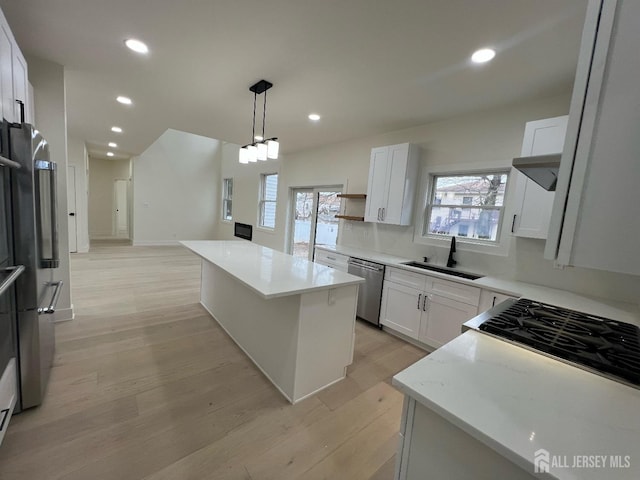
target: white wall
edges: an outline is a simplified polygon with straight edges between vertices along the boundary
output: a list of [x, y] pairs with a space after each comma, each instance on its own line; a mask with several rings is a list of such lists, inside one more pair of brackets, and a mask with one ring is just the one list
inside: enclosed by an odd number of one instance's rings
[[75, 216], [76, 220], [77, 236], [77, 253], [89, 252], [88, 206], [88, 174], [89, 170], [88, 161], [88, 155], [84, 141], [76, 138], [68, 137], [68, 164], [75, 167], [75, 177], [76, 190], [75, 194], [76, 206]]
[[[239, 146], [231, 143], [224, 143], [222, 150], [222, 161], [219, 185], [219, 196], [222, 197], [222, 178], [233, 178], [232, 221], [220, 221], [218, 227], [216, 238], [223, 239], [234, 239], [233, 232], [233, 223], [238, 222], [253, 225], [253, 240], [258, 243], [279, 250], [283, 250], [283, 241], [286, 222], [286, 212], [285, 205], [281, 199], [286, 198], [286, 192], [281, 181], [280, 174], [281, 160], [271, 160], [242, 165], [238, 161], [238, 154]], [[258, 206], [260, 187], [260, 174], [279, 173], [278, 194], [278, 203], [276, 213], [276, 228], [273, 230], [258, 228]]]
[[69, 265], [67, 192], [67, 132], [65, 74], [63, 66], [37, 57], [27, 57], [29, 81], [33, 86], [35, 102], [35, 125], [49, 143], [51, 159], [57, 163], [58, 172], [57, 180], [59, 252], [60, 265], [55, 274], [56, 278], [63, 281], [65, 286], [59, 298], [58, 305], [55, 315], [55, 321], [68, 320], [73, 318], [73, 310], [71, 302], [71, 291]]
[[173, 244], [180, 240], [214, 239], [219, 216], [220, 192], [220, 160], [222, 143], [218, 140], [169, 129], [150, 146], [137, 158], [133, 160], [133, 245], [150, 245]]
[[[366, 193], [370, 151], [372, 147], [408, 142], [417, 144], [421, 149], [421, 166], [423, 170], [434, 166], [483, 165], [489, 164], [509, 167], [514, 157], [519, 156], [526, 122], [566, 114], [568, 110], [570, 94], [521, 103], [497, 109], [469, 114], [417, 127], [286, 155], [281, 162], [278, 215], [275, 232], [271, 235], [255, 237], [255, 242], [283, 251], [286, 244], [286, 214], [289, 208], [289, 187], [328, 184], [345, 184], [347, 193]], [[480, 271], [490, 274], [622, 301], [638, 302], [637, 293], [640, 289], [640, 277], [579, 268], [555, 269], [552, 262], [543, 259], [544, 241], [513, 238], [508, 257], [461, 251], [456, 254], [459, 268]], [[341, 221], [340, 243], [415, 259], [428, 255], [436, 263], [445, 264], [449, 249], [413, 243], [414, 228]], [[236, 172], [247, 186], [248, 199], [236, 199], [243, 192], [237, 191], [234, 195], [234, 218], [255, 219], [257, 208], [251, 189], [256, 189], [258, 172], [237, 163], [237, 145], [234, 151], [224, 151], [222, 169], [224, 177], [227, 172]], [[416, 217], [422, 213], [423, 191], [423, 186], [417, 197]], [[362, 208], [353, 200], [348, 200], [350, 209]], [[229, 231], [222, 225], [220, 233]], [[506, 215], [513, 207], [508, 204]]]
[[90, 174], [89, 179], [89, 202], [88, 229], [90, 238], [95, 240], [115, 238], [113, 226], [115, 207], [114, 184], [115, 180], [130, 180], [130, 160], [111, 160], [89, 157]]

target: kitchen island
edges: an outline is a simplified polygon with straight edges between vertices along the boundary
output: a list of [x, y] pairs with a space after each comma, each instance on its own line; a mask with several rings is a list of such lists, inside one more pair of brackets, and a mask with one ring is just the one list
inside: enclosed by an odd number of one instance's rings
[[640, 478], [640, 390], [471, 329], [395, 376], [392, 382], [405, 396], [396, 479], [453, 478], [460, 480], [553, 478], [564, 480], [592, 479], [627, 480]]
[[226, 332], [289, 401], [295, 403], [344, 378], [347, 366], [352, 363], [358, 286], [364, 279], [245, 241], [182, 241], [183, 245], [202, 258], [201, 303]]

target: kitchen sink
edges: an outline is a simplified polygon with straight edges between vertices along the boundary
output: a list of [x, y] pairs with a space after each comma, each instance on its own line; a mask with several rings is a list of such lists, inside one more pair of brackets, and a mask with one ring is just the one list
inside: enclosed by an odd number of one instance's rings
[[409, 266], [415, 267], [423, 269], [463, 278], [471, 280], [475, 280], [484, 277], [481, 275], [473, 274], [439, 266], [431, 265], [420, 262], [414, 261], [409, 262], [405, 262], [402, 264]]

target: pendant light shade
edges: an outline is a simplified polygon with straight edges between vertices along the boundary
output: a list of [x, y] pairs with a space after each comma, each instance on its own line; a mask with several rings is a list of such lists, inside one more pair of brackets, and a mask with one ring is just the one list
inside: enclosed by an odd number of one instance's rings
[[257, 160], [258, 154], [258, 150], [256, 146], [254, 145], [249, 145], [247, 146], [248, 154], [248, 161], [251, 162], [256, 162]]
[[248, 148], [243, 147], [239, 149], [239, 163], [244, 164], [248, 164], [249, 162], [249, 153], [247, 149]]
[[[239, 153], [239, 163], [245, 164], [272, 159], [277, 159], [279, 151], [279, 144], [276, 137], [264, 141], [265, 135], [266, 103], [266, 91], [274, 85], [266, 80], [261, 80], [248, 89], [254, 93], [254, 101], [251, 143], [240, 148]], [[257, 95], [264, 93], [264, 99], [262, 117], [262, 136], [255, 136], [255, 125], [256, 113]]]
[[271, 159], [276, 159], [278, 158], [279, 148], [279, 143], [276, 138], [274, 138], [267, 141], [267, 157]]
[[261, 142], [257, 144], [257, 159], [261, 161], [265, 161], [267, 160], [268, 150], [267, 144], [263, 142]]

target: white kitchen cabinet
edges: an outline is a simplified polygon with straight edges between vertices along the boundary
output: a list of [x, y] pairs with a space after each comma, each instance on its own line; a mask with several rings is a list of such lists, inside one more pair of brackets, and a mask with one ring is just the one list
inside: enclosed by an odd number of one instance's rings
[[369, 177], [365, 211], [365, 221], [371, 222], [400, 225], [410, 225], [416, 188], [419, 157], [418, 147], [407, 143], [403, 144], [374, 148], [371, 152]]
[[417, 340], [433, 348], [438, 348], [459, 335], [463, 324], [477, 314], [481, 289], [469, 285], [395, 268], [387, 267], [385, 274], [380, 320], [382, 325], [413, 339]]
[[462, 325], [476, 315], [478, 311], [477, 305], [471, 305], [444, 297], [440, 295], [430, 294], [426, 295], [425, 309], [426, 319], [421, 324], [418, 340], [435, 348], [438, 348], [458, 336], [461, 332]]
[[348, 270], [348, 264], [349, 256], [316, 248], [314, 252], [314, 263], [316, 263], [336, 269], [340, 271], [347, 272]]
[[480, 295], [480, 299], [478, 307], [478, 312], [480, 313], [484, 312], [508, 299], [512, 299], [516, 298], [516, 297], [497, 292], [491, 290], [487, 290], [483, 289]]
[[385, 281], [383, 287], [383, 294], [380, 317], [380, 323], [411, 338], [417, 339], [419, 335], [421, 320], [423, 312], [422, 307], [424, 298], [426, 294], [423, 290], [418, 289], [393, 282]]
[[27, 63], [20, 49], [2, 12], [0, 10], [0, 97], [2, 117], [11, 122], [20, 122], [20, 107], [16, 101], [17, 99], [25, 103], [25, 114], [28, 118], [31, 108], [29, 95], [28, 72]]
[[636, 0], [591, 0], [588, 7], [570, 109], [566, 141], [561, 162], [551, 224], [545, 252], [545, 258], [557, 259], [558, 264], [585, 267], [636, 275], [640, 274], [640, 256], [637, 251], [640, 232], [637, 209], [640, 202], [640, 143], [638, 139], [638, 126], [640, 122], [640, 90], [637, 85], [640, 74], [640, 56], [637, 51], [640, 40], [640, 3]]
[[[548, 191], [520, 172], [516, 172], [515, 176], [516, 186], [515, 203], [516, 207], [512, 221], [512, 232], [514, 236], [533, 238], [546, 239], [553, 206], [554, 192]], [[525, 128], [521, 156], [524, 157], [551, 154], [558, 154], [562, 152], [567, 127], [568, 115], [558, 117], [528, 122]]]

